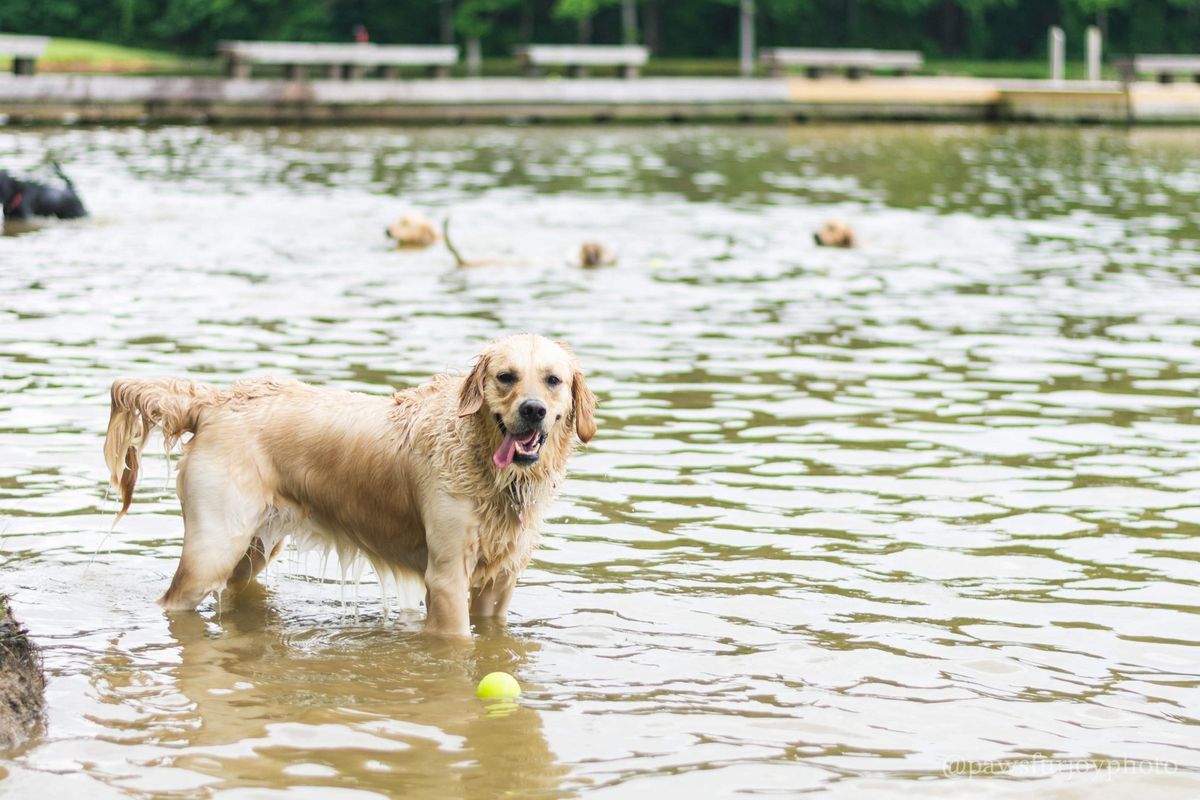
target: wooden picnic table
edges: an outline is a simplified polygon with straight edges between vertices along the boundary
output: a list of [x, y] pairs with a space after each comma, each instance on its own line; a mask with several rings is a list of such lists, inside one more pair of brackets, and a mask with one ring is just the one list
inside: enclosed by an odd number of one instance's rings
[[44, 55], [49, 42], [49, 37], [14, 35], [0, 35], [0, 56], [12, 56], [12, 72], [16, 75], [34, 75], [36, 67], [36, 60]]
[[397, 78], [401, 67], [425, 67], [435, 77], [446, 77], [458, 58], [457, 48], [452, 45], [382, 45], [370, 43], [316, 43], [249, 41], [225, 41], [218, 44], [218, 52], [225, 60], [227, 76], [233, 78], [249, 78], [254, 65], [283, 66], [288, 80], [304, 80], [310, 67], [321, 68], [328, 79], [354, 79], [363, 77], [367, 69], [374, 68], [385, 78]]
[[649, 48], [636, 45], [555, 45], [533, 44], [514, 48], [514, 54], [529, 76], [540, 74], [545, 66], [564, 66], [571, 77], [584, 77], [589, 67], [606, 66], [617, 67], [623, 78], [637, 78], [649, 57]]
[[816, 78], [829, 71], [844, 70], [849, 78], [859, 78], [868, 72], [893, 71], [901, 75], [907, 74], [923, 66], [923, 55], [916, 51], [902, 51], [862, 49], [791, 48], [773, 48], [760, 50], [760, 61], [772, 76], [780, 77], [790, 68], [804, 69], [810, 77]]
[[1123, 81], [1133, 82], [1139, 74], [1154, 74], [1160, 83], [1172, 83], [1177, 76], [1191, 76], [1194, 81], [1200, 82], [1200, 55], [1183, 55], [1153, 54], [1151, 55], [1135, 55], [1129, 58], [1119, 59], [1113, 61]]

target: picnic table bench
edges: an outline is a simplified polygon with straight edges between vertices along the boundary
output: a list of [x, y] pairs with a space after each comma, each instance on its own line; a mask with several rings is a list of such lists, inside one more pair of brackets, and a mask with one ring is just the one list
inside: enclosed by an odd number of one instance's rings
[[1136, 55], [1129, 58], [1115, 60], [1114, 64], [1124, 82], [1132, 82], [1140, 74], [1155, 74], [1160, 83], [1171, 83], [1177, 75], [1190, 75], [1195, 82], [1200, 82], [1200, 56], [1194, 55]]
[[0, 57], [7, 56], [12, 56], [12, 72], [16, 75], [34, 75], [36, 59], [44, 55], [49, 42], [47, 37], [13, 35], [0, 35]]
[[902, 76], [923, 66], [923, 55], [916, 51], [903, 51], [859, 49], [793, 48], [762, 49], [759, 59], [770, 75], [780, 77], [791, 67], [804, 69], [810, 78], [820, 77], [825, 71], [844, 70], [849, 78], [856, 79], [870, 71], [894, 71]]
[[589, 67], [604, 66], [616, 66], [623, 78], [636, 78], [649, 56], [648, 48], [636, 45], [550, 45], [534, 44], [515, 48], [513, 53], [528, 75], [539, 75], [545, 66], [564, 66], [571, 77], [584, 77]]
[[218, 53], [224, 58], [226, 75], [232, 78], [249, 78], [254, 65], [282, 65], [289, 80], [305, 80], [309, 66], [323, 69], [325, 77], [332, 79], [353, 79], [363, 77], [366, 69], [374, 68], [385, 78], [398, 77], [400, 67], [425, 67], [434, 77], [446, 77], [458, 58], [457, 48], [452, 45], [379, 45], [371, 43], [319, 43], [244, 41], [226, 41], [218, 43]]

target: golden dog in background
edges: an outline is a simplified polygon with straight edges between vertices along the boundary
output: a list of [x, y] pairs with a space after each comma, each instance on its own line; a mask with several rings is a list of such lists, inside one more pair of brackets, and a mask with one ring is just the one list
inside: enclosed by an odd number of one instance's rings
[[422, 248], [427, 247], [437, 242], [439, 237], [432, 221], [418, 213], [411, 213], [401, 216], [397, 222], [385, 229], [385, 234], [397, 243], [398, 248]]
[[424, 385], [383, 397], [316, 387], [289, 380], [261, 379], [239, 383], [227, 390], [178, 379], [119, 379], [113, 383], [111, 415], [103, 452], [114, 484], [120, 488], [123, 514], [128, 510], [138, 475], [141, 450], [152, 427], [161, 427], [168, 449], [190, 432], [176, 480], [185, 526], [182, 554], [174, 578], [159, 603], [169, 610], [192, 610], [210, 593], [251, 580], [279, 552], [289, 533], [305, 545], [334, 549], [343, 560], [364, 556], [378, 572], [425, 588], [428, 631], [451, 636], [469, 636], [469, 616], [504, 618], [516, 580], [532, 558], [543, 514], [560, 487], [576, 438], [586, 443], [595, 434], [594, 397], [573, 354], [563, 346], [536, 335], [515, 335], [490, 343], [466, 377], [437, 376]]
[[857, 246], [858, 242], [854, 231], [848, 222], [841, 219], [834, 218], [824, 221], [820, 228], [814, 235], [815, 243], [820, 246], [846, 248], [853, 248]]
[[591, 241], [581, 243], [576, 259], [578, 266], [584, 269], [591, 269], [610, 266], [616, 264], [616, 256], [607, 246], [602, 243]]

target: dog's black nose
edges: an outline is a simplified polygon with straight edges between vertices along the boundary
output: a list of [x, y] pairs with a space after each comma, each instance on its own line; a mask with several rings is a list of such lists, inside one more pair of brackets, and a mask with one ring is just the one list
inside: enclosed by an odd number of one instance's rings
[[526, 400], [521, 403], [519, 407], [519, 414], [521, 418], [531, 423], [540, 422], [545, 418], [547, 411], [545, 404], [537, 400]]
[[391, 238], [391, 236], [390, 229], [386, 228], [385, 229], [385, 235], [387, 238]]

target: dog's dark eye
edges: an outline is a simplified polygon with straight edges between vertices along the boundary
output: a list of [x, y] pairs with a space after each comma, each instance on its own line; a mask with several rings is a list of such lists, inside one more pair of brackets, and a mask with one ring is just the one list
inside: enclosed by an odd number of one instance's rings
[[556, 387], [562, 383], [562, 381], [557, 375], [551, 375], [546, 378], [546, 382], [548, 386], [552, 387]]
[[508, 371], [497, 374], [497, 380], [503, 384], [513, 384], [516, 380], [516, 375], [513, 373]]

